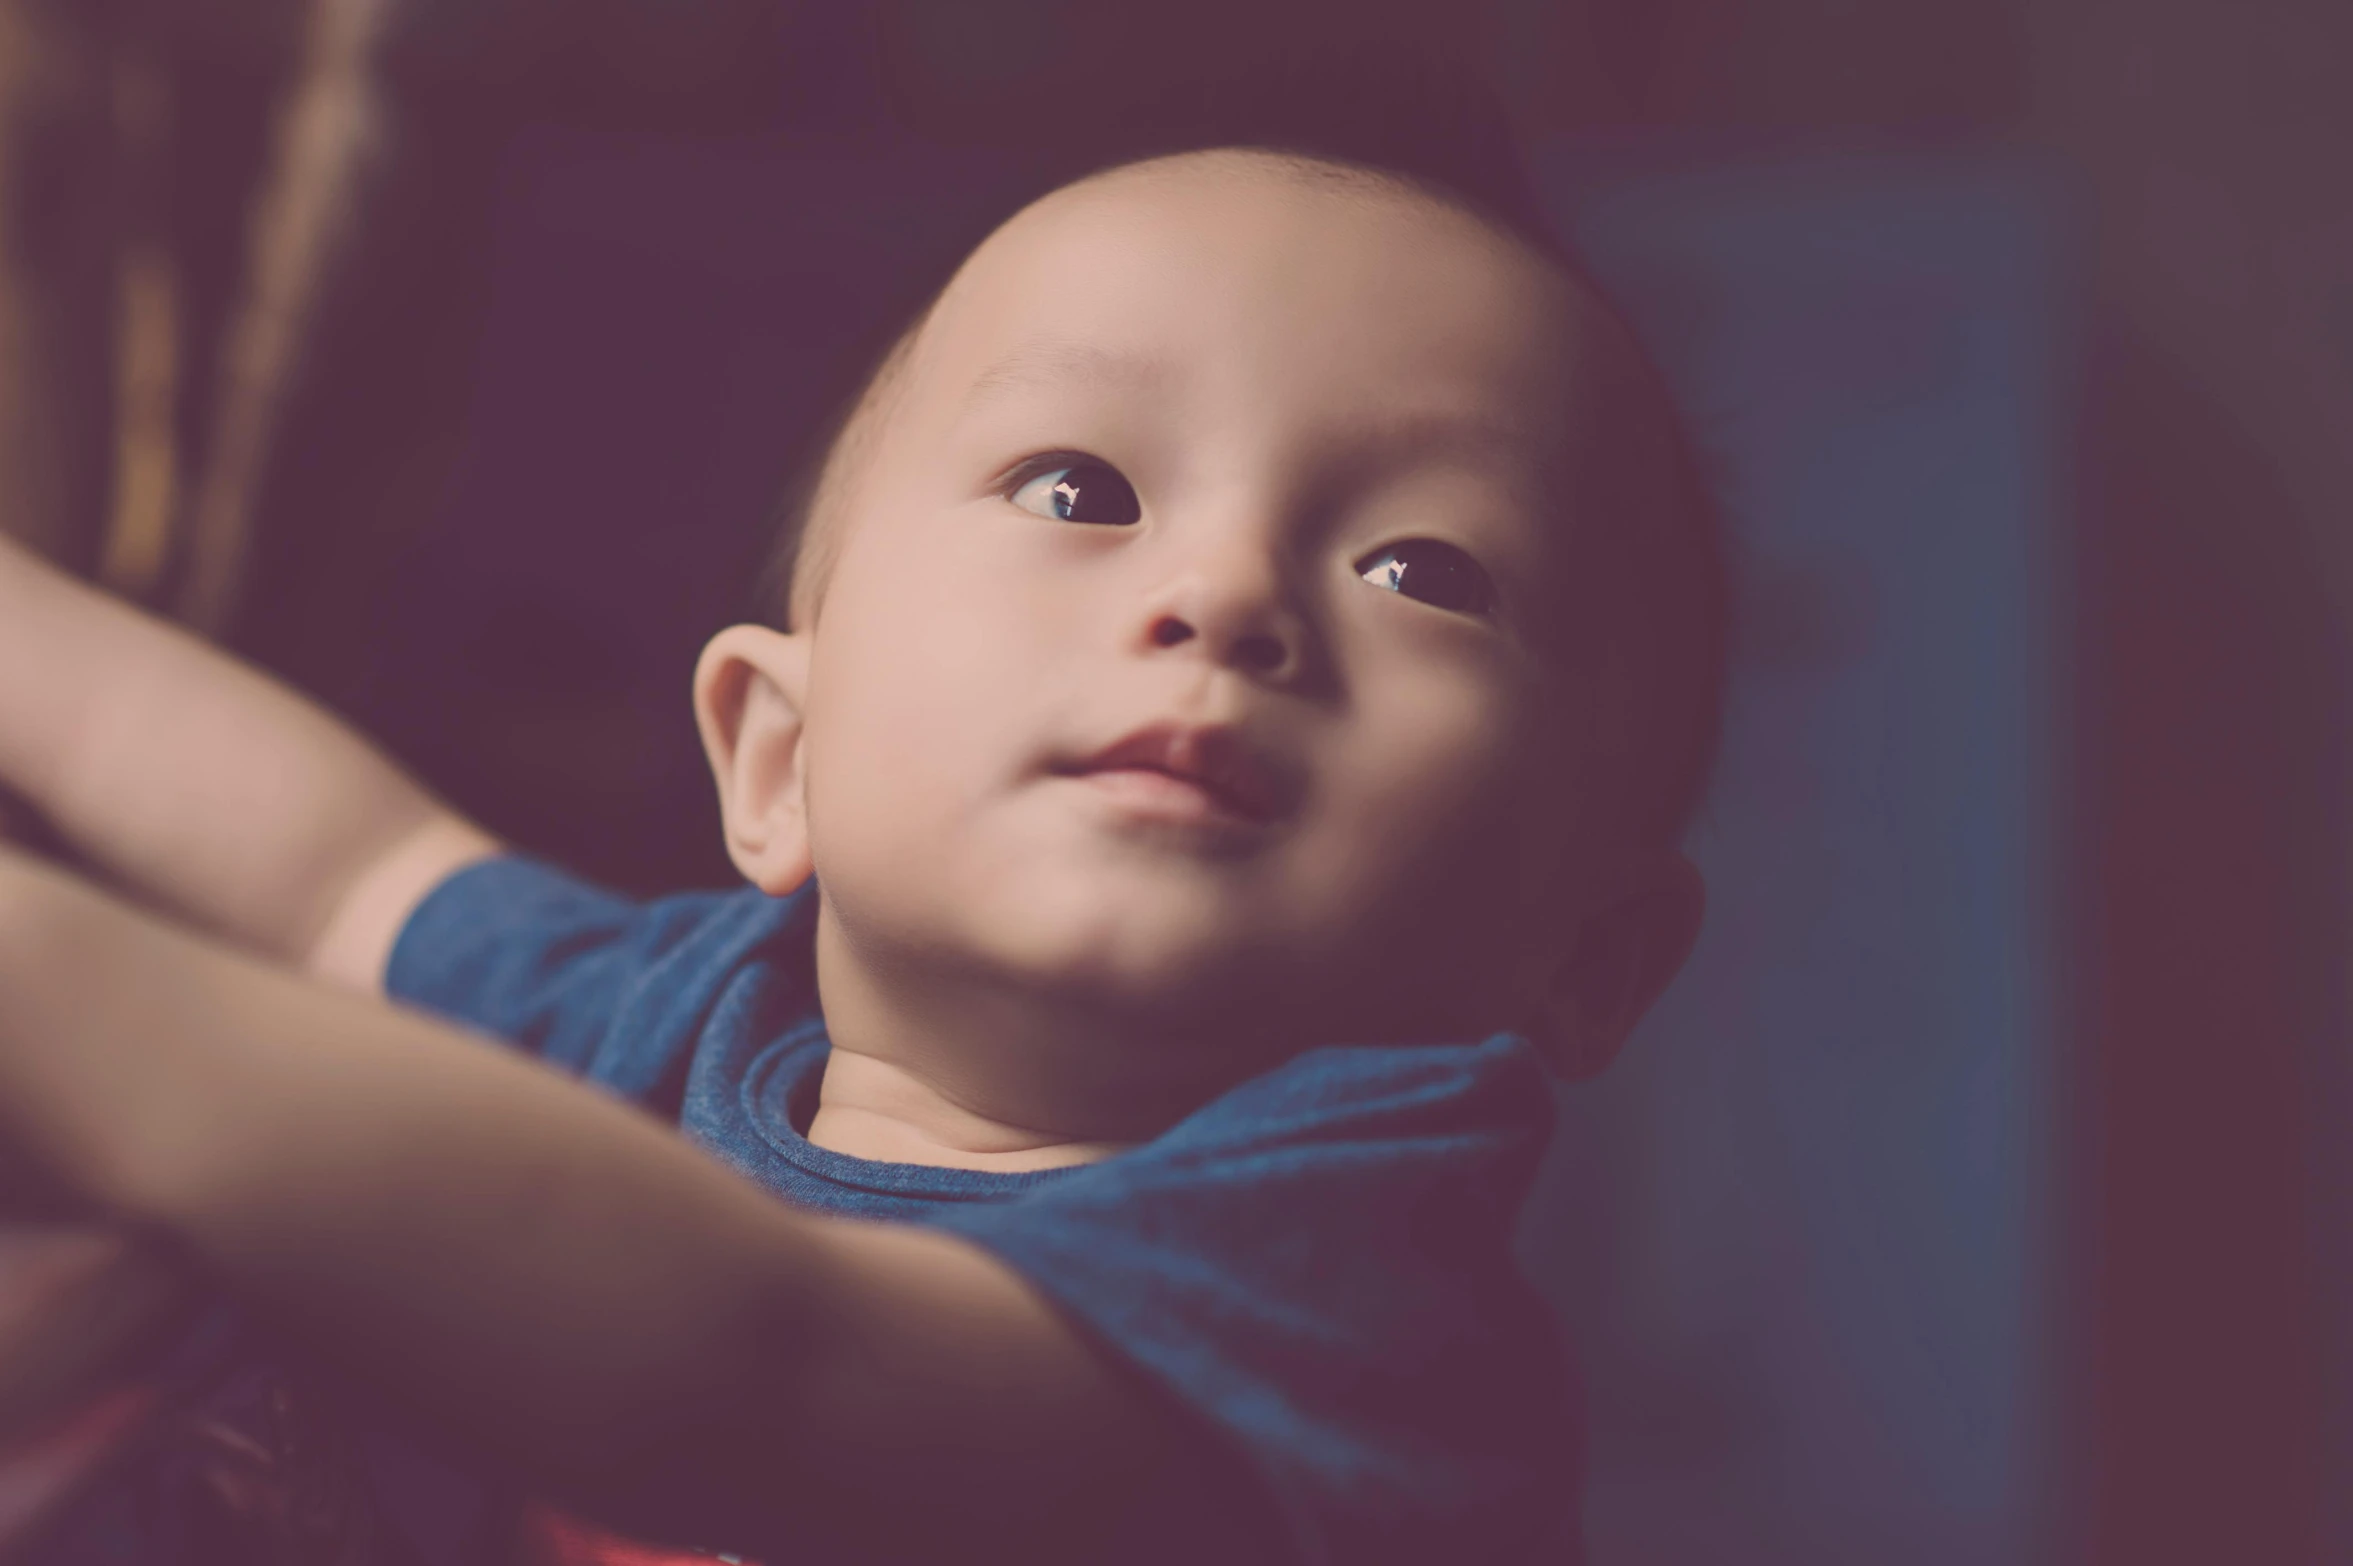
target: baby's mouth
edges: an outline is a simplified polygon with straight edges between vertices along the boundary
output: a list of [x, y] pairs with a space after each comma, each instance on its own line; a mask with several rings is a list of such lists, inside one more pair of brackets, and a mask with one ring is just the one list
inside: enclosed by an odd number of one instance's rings
[[1162, 723], [1139, 729], [1097, 752], [1051, 768], [1058, 775], [1088, 779], [1150, 814], [1209, 820], [1224, 818], [1259, 825], [1274, 821], [1292, 808], [1296, 792], [1279, 769], [1272, 767], [1233, 728]]

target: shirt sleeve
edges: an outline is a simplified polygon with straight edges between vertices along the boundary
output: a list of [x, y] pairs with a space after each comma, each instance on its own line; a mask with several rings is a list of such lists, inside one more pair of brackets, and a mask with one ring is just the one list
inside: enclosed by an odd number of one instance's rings
[[384, 987], [391, 997], [483, 1031], [631, 1099], [662, 1106], [677, 1097], [704, 1021], [729, 986], [769, 973], [771, 953], [789, 949], [793, 925], [810, 913], [810, 893], [774, 899], [751, 887], [732, 892], [694, 892], [640, 903], [526, 858], [507, 855], [459, 869], [425, 898], [403, 927], [388, 962]]
[[1134, 1365], [1237, 1449], [1275, 1497], [1300, 1561], [1350, 1566], [1452, 1560], [1560, 1566], [1581, 1558], [1576, 1504], [1581, 1458], [1572, 1375], [1550, 1313], [1515, 1265], [1511, 1232], [1554, 1114], [1548, 1085], [1525, 1042], [1504, 1035], [1479, 1046], [1317, 1050], [1233, 1092], [1156, 1142], [1008, 1203], [960, 1206], [934, 1221], [989, 1248], [1038, 1287], [1084, 1330]]

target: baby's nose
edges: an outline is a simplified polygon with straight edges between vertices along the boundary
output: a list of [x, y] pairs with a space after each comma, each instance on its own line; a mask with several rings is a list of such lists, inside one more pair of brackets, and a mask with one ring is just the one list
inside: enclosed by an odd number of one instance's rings
[[1247, 569], [1228, 559], [1219, 570], [1202, 561], [1150, 596], [1142, 607], [1140, 650], [1148, 656], [1194, 656], [1263, 684], [1295, 686], [1306, 680], [1315, 659], [1312, 626], [1273, 562], [1256, 562]]

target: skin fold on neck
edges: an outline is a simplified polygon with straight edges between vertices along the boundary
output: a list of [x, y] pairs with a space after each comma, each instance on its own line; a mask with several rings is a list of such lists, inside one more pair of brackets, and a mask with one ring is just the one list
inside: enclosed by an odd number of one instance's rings
[[955, 1101], [914, 1071], [887, 1060], [835, 1046], [828, 1060], [808, 1141], [831, 1151], [873, 1160], [1011, 1173], [1063, 1167], [1098, 1161], [1122, 1150], [1126, 1143], [1075, 1141], [1055, 1132], [1020, 1126], [985, 1116]]

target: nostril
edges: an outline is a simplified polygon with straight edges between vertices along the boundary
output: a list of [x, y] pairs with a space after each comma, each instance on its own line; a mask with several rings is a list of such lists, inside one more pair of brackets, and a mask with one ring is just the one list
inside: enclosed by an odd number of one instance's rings
[[[1209, 650], [1221, 661], [1256, 676], [1276, 675], [1291, 663], [1291, 650], [1283, 636], [1263, 631], [1250, 631], [1228, 641], [1218, 638], [1219, 645]], [[1155, 648], [1168, 648], [1192, 641], [1204, 633], [1180, 615], [1169, 613], [1154, 618], [1147, 631], [1147, 639]]]
[[1242, 638], [1236, 645], [1234, 655], [1235, 661], [1244, 667], [1258, 673], [1271, 673], [1285, 663], [1287, 655], [1283, 643], [1276, 637], [1262, 633], [1253, 633]]

